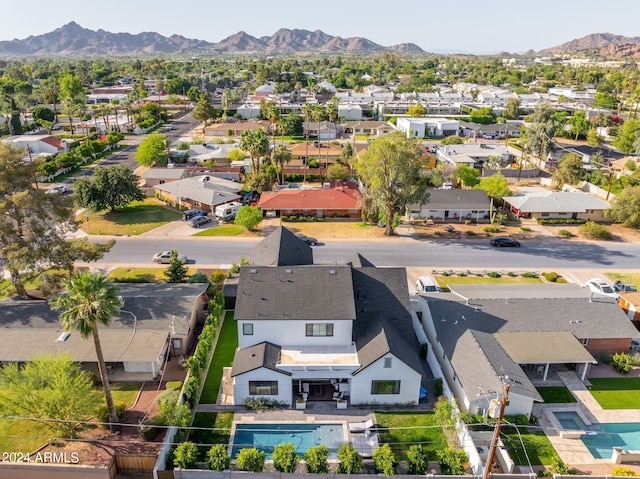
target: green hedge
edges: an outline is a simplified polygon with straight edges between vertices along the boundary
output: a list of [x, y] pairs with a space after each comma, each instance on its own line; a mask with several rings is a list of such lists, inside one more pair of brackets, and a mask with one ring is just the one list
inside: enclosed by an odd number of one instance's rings
[[538, 224], [543, 225], [561, 225], [576, 224], [578, 225], [586, 223], [586, 220], [582, 219], [560, 218], [549, 218], [545, 219], [541, 218], [537, 220]]

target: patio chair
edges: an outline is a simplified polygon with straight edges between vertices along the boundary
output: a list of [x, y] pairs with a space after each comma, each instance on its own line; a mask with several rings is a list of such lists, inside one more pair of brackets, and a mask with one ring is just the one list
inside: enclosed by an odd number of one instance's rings
[[367, 420], [362, 422], [352, 422], [348, 423], [350, 433], [362, 433], [374, 427], [374, 422], [371, 418]]

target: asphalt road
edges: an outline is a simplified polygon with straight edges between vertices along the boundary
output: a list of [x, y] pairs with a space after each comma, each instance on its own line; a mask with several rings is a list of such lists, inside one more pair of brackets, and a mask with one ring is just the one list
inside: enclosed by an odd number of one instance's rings
[[[404, 266], [438, 268], [509, 268], [542, 271], [550, 269], [588, 269], [605, 271], [640, 268], [640, 245], [596, 243], [556, 240], [552, 239], [532, 242], [524, 242], [521, 248], [492, 248], [485, 239], [460, 241], [452, 240], [423, 241], [406, 238], [348, 241], [334, 240], [313, 247], [314, 262], [323, 264], [342, 263], [358, 252], [378, 266]], [[260, 238], [131, 238], [117, 238], [116, 246], [99, 262], [104, 266], [115, 265], [151, 265], [151, 257], [157, 252], [174, 248], [188, 256], [190, 264], [205, 266], [227, 265], [239, 261], [241, 256], [250, 256], [251, 250], [258, 242]]]

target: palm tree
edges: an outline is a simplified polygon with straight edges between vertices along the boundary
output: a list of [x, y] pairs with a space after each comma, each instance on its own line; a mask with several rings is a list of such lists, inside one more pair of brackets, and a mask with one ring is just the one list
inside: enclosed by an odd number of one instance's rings
[[321, 120], [323, 120], [325, 116], [326, 110], [324, 106], [319, 104], [314, 107], [313, 113], [314, 119], [317, 123], [317, 136], [318, 154], [318, 158], [319, 164], [321, 164], [320, 141], [320, 124]]
[[326, 175], [328, 168], [329, 143], [331, 130], [331, 125], [333, 124], [336, 130], [336, 138], [337, 136], [337, 127], [335, 123], [338, 117], [338, 101], [339, 101], [337, 97], [333, 97], [327, 105], [327, 112], [329, 120], [329, 135], [327, 141], [327, 148], [325, 164], [325, 175]]
[[292, 159], [291, 153], [285, 145], [281, 144], [274, 149], [272, 158], [276, 166], [280, 166], [281, 177], [280, 182], [281, 185], [284, 184], [284, 165], [289, 163]]
[[255, 131], [249, 130], [245, 130], [241, 135], [239, 147], [249, 153], [252, 164], [252, 175], [256, 175], [259, 173], [260, 165], [260, 157], [267, 155], [269, 148], [269, 141], [267, 133], [263, 128], [259, 128]]
[[70, 280], [65, 281], [66, 293], [53, 297], [50, 301], [50, 307], [55, 310], [62, 310], [60, 321], [66, 331], [76, 328], [83, 339], [92, 336], [96, 353], [100, 378], [102, 382], [108, 411], [110, 427], [112, 431], [117, 428], [118, 418], [113, 400], [98, 332], [99, 325], [108, 326], [112, 318], [117, 315], [121, 302], [118, 296], [119, 289], [111, 284], [105, 276], [86, 272], [84, 273], [76, 273]]
[[305, 117], [306, 121], [306, 125], [305, 134], [306, 138], [305, 145], [305, 160], [304, 164], [305, 168], [304, 167], [303, 183], [306, 183], [306, 178], [308, 162], [308, 156], [309, 134], [309, 125], [313, 116], [314, 110], [314, 106], [310, 103], [305, 103], [302, 108], [302, 111]]

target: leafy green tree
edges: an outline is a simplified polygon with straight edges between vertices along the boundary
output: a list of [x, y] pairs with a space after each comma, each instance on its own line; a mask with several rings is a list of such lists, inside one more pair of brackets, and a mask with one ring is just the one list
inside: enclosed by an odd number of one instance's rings
[[125, 164], [107, 167], [98, 167], [94, 169], [93, 181], [86, 178], [81, 178], [77, 180], [74, 186], [76, 203], [80, 206], [87, 208], [91, 211], [98, 212], [107, 210], [111, 211], [127, 206], [133, 201], [141, 201], [145, 199], [145, 195], [138, 185], [139, 179]]
[[248, 178], [245, 184], [250, 191], [256, 191], [260, 193], [271, 190], [277, 181], [277, 168], [269, 161], [265, 161], [260, 170], [257, 174], [252, 173], [248, 175]]
[[633, 119], [629, 119], [624, 122], [622, 126], [618, 130], [617, 137], [612, 141], [612, 145], [621, 151], [626, 153], [635, 152], [635, 144], [640, 133], [640, 121]]
[[60, 79], [60, 86], [59, 97], [69, 121], [70, 129], [72, 134], [74, 133], [73, 126], [73, 116], [80, 112], [85, 103], [86, 95], [86, 91], [78, 77], [70, 73], [66, 73]]
[[91, 374], [81, 368], [80, 364], [72, 360], [68, 353], [60, 353], [56, 355], [38, 356], [21, 366], [17, 363], [5, 363], [0, 370], [0, 409], [5, 416], [15, 416], [32, 418], [53, 433], [62, 437], [74, 437], [81, 426], [77, 421], [85, 421], [94, 416], [101, 402], [99, 393], [94, 389]]
[[265, 451], [259, 451], [255, 448], [245, 448], [240, 450], [236, 457], [236, 468], [241, 471], [258, 472], [262, 472], [264, 468], [264, 464], [266, 456]]
[[191, 412], [187, 404], [179, 404], [179, 391], [175, 390], [168, 390], [158, 397], [158, 410], [153, 419], [154, 424], [161, 426], [167, 426], [188, 427], [191, 417]]
[[612, 235], [610, 229], [605, 225], [599, 224], [592, 221], [587, 221], [587, 222], [579, 226], [578, 229], [579, 234], [589, 239], [598, 240], [608, 241], [612, 239]]
[[61, 310], [60, 321], [65, 330], [77, 329], [82, 338], [92, 337], [96, 353], [100, 378], [103, 386], [111, 430], [115, 429], [118, 422], [118, 418], [112, 396], [98, 330], [100, 326], [109, 326], [111, 319], [119, 313], [121, 301], [118, 295], [119, 289], [113, 285], [102, 275], [85, 272], [86, 273], [76, 273], [70, 280], [65, 281], [66, 293], [54, 297], [48, 302], [53, 310]]
[[37, 122], [40, 120], [44, 120], [50, 122], [55, 122], [55, 115], [54, 111], [46, 107], [42, 106], [37, 106], [33, 108], [31, 114], [33, 119]]
[[228, 159], [233, 162], [236, 161], [243, 161], [245, 157], [245, 153], [239, 149], [238, 148], [234, 148], [229, 151], [228, 155]]
[[209, 121], [217, 117], [218, 113], [214, 107], [211, 103], [210, 99], [208, 94], [203, 94], [198, 101], [193, 111], [193, 117], [197, 120], [203, 123], [203, 134], [206, 127]]
[[585, 173], [582, 159], [577, 155], [573, 153], [563, 155], [559, 160], [557, 167], [553, 175], [554, 184], [558, 187], [560, 187], [564, 184], [577, 185], [583, 178]]
[[183, 262], [179, 259], [177, 251], [172, 248], [171, 253], [170, 262], [168, 268], [164, 271], [164, 275], [167, 279], [167, 283], [181, 283], [185, 282], [188, 273], [188, 269]]
[[300, 456], [296, 452], [295, 446], [290, 442], [288, 443], [282, 443], [275, 446], [272, 454], [274, 469], [279, 472], [288, 473], [295, 473], [300, 460]]
[[396, 469], [398, 462], [396, 456], [388, 444], [385, 443], [373, 452], [373, 459], [375, 468], [377, 472], [389, 476], [395, 475]]
[[485, 191], [488, 197], [492, 198], [495, 200], [501, 200], [503, 197], [511, 195], [507, 180], [501, 173], [497, 173], [495, 174], [481, 179], [479, 184], [474, 187], [476, 189], [481, 189]]
[[175, 467], [182, 469], [192, 469], [197, 465], [198, 461], [198, 450], [196, 445], [193, 442], [187, 441], [183, 442], [177, 446], [174, 454], [174, 458], [173, 462]]
[[630, 186], [623, 189], [621, 193], [617, 195], [611, 204], [611, 208], [605, 210], [605, 215], [613, 219], [617, 222], [629, 227], [636, 228], [640, 228], [640, 186]]
[[340, 163], [334, 163], [328, 167], [327, 174], [327, 180], [347, 180], [350, 176], [350, 171], [349, 167]]
[[184, 78], [176, 77], [167, 80], [164, 86], [167, 94], [180, 95], [186, 95], [186, 93], [192, 86], [190, 81]]
[[427, 114], [427, 110], [421, 103], [417, 103], [408, 107], [407, 112], [407, 116], [412, 118], [425, 116]]
[[569, 121], [571, 126], [570, 130], [571, 134], [575, 135], [576, 142], [580, 136], [585, 136], [588, 132], [591, 125], [589, 121], [586, 117], [585, 112], [581, 111], [576, 111]]
[[241, 149], [242, 149], [249, 153], [252, 165], [251, 174], [258, 174], [260, 171], [260, 157], [267, 155], [269, 148], [269, 141], [267, 132], [263, 128], [259, 128], [256, 130], [246, 130], [242, 132], [239, 145]]
[[329, 450], [325, 445], [320, 445], [308, 449], [304, 456], [306, 472], [312, 474], [328, 474], [328, 464]]
[[120, 141], [124, 139], [124, 134], [119, 131], [111, 130], [105, 137], [105, 141], [109, 148], [110, 149], [117, 145]]
[[[389, 219], [393, 218], [396, 213], [404, 212], [409, 204], [418, 202], [423, 203], [427, 201], [426, 179], [421, 175], [423, 149], [421, 145], [413, 140], [408, 138], [401, 132], [395, 132], [388, 136], [378, 139], [369, 146], [367, 150], [359, 155], [355, 162], [355, 166], [365, 187], [364, 196], [369, 199], [378, 213]], [[387, 221], [385, 234], [389, 236], [393, 234], [393, 226], [392, 221]]]
[[455, 450], [450, 447], [446, 447], [448, 448], [436, 451], [437, 460], [442, 474], [445, 475], [463, 475], [468, 465], [468, 460], [464, 450]]
[[464, 142], [463, 138], [460, 137], [455, 135], [451, 135], [441, 140], [441, 144], [446, 145], [448, 145], [463, 144]]
[[489, 107], [483, 107], [476, 110], [471, 111], [469, 117], [469, 121], [474, 123], [483, 124], [490, 124], [494, 122], [496, 117], [491, 108]]
[[337, 453], [339, 461], [338, 470], [338, 474], [360, 474], [363, 466], [363, 458], [354, 448], [351, 444], [343, 443]]
[[517, 98], [509, 98], [505, 106], [504, 115], [506, 118], [513, 119], [518, 119], [520, 112], [521, 101]]
[[427, 474], [429, 467], [429, 452], [421, 445], [415, 444], [411, 445], [407, 453], [407, 458], [409, 473], [411, 474], [422, 475]]
[[166, 166], [168, 162], [168, 158], [165, 149], [166, 136], [158, 133], [153, 133], [142, 141], [136, 150], [135, 157], [138, 163], [142, 166]]
[[476, 186], [480, 181], [480, 172], [476, 169], [467, 165], [461, 165], [456, 168], [455, 174], [460, 181], [467, 187], [472, 188]]
[[258, 206], [250, 206], [246, 205], [241, 207], [240, 207], [236, 215], [234, 223], [244, 227], [250, 231], [253, 231], [256, 226], [261, 223], [262, 219], [262, 209]]
[[597, 131], [595, 127], [593, 127], [588, 130], [586, 140], [588, 145], [593, 147], [597, 147], [603, 144], [604, 143], [604, 139], [602, 136], [598, 135]]
[[218, 471], [222, 471], [230, 468], [231, 460], [227, 453], [227, 447], [221, 444], [216, 444], [211, 447], [207, 453], [207, 465], [210, 470]]
[[[90, 243], [86, 240], [68, 240], [64, 235], [77, 229], [74, 217], [74, 207], [71, 197], [64, 195], [50, 195], [35, 187], [33, 182], [39, 167], [37, 162], [26, 162], [22, 160], [23, 153], [5, 143], [0, 143], [0, 191], [4, 193], [0, 197], [0, 210], [3, 214], [0, 218], [0, 269], [10, 275], [12, 286], [19, 297], [27, 297], [25, 284], [48, 271], [60, 270], [67, 274], [72, 273], [74, 260], [95, 261], [113, 246], [113, 241], [102, 244]], [[50, 282], [50, 287], [56, 286]]]

